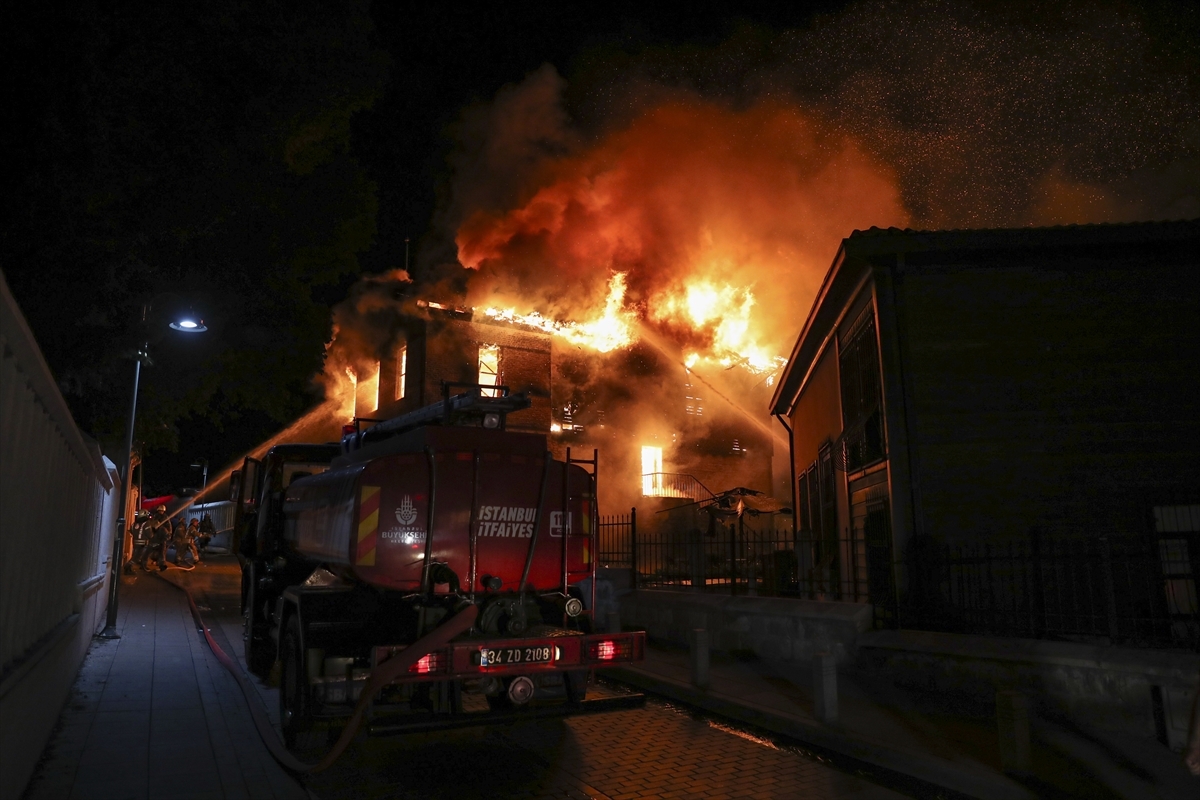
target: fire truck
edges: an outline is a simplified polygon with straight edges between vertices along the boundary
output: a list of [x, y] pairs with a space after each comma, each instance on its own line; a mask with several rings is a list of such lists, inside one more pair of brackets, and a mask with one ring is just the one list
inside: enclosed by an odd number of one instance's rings
[[[368, 690], [366, 721], [371, 734], [434, 730], [522, 719], [616, 710], [641, 705], [641, 695], [589, 696], [589, 678], [595, 670], [639, 662], [644, 658], [645, 632], [599, 631], [595, 618], [597, 458], [554, 460], [543, 435], [506, 430], [506, 415], [530, 406], [529, 398], [500, 387], [449, 385], [440, 402], [390, 420], [349, 425], [339, 444], [278, 444], [261, 460], [247, 459], [234, 481], [236, 548], [241, 562], [245, 660], [261, 676], [280, 664], [280, 719], [287, 744], [320, 721], [348, 717]], [[401, 655], [408, 666], [380, 688], [370, 680]], [[451, 397], [451, 386], [467, 390]]]

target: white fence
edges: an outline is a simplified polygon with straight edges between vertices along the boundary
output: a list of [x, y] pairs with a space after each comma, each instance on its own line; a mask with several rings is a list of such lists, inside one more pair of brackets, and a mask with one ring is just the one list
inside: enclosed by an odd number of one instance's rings
[[0, 798], [19, 797], [62, 708], [86, 650], [104, 615], [109, 561], [119, 499], [116, 468], [100, 454], [98, 445], [78, 430], [26, 322], [0, 273], [0, 752], [5, 753]]

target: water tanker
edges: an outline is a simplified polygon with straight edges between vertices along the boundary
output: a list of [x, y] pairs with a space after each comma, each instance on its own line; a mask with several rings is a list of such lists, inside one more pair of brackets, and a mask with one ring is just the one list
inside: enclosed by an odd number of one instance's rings
[[[588, 461], [552, 459], [545, 436], [505, 430], [506, 413], [529, 406], [528, 399], [499, 387], [494, 398], [475, 388], [403, 417], [347, 433], [339, 445], [278, 445], [260, 462], [247, 458], [236, 486], [246, 662], [262, 675], [278, 660], [281, 667], [281, 721], [289, 744], [320, 719], [346, 717], [365, 692], [370, 693], [370, 730], [396, 732], [484, 724], [505, 719], [614, 710], [640, 704], [641, 696], [588, 697], [589, 675], [594, 669], [640, 661], [644, 652], [644, 632], [599, 631], [594, 619], [596, 500], [596, 453]], [[383, 665], [401, 653], [412, 666], [378, 687]]]

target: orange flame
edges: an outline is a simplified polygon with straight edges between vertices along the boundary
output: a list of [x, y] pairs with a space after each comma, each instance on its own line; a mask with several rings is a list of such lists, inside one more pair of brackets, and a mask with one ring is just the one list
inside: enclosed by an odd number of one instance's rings
[[[784, 361], [779, 357], [798, 331], [840, 240], [856, 228], [907, 224], [894, 177], [848, 136], [786, 103], [764, 102], [739, 111], [693, 99], [667, 102], [650, 109], [583, 152], [561, 158], [534, 172], [543, 183], [522, 188], [527, 201], [506, 211], [479, 211], [466, 217], [456, 235], [459, 263], [478, 272], [472, 291], [485, 297], [537, 294], [542, 309], [563, 309], [560, 319], [494, 307], [487, 315], [529, 325], [604, 352], [633, 344], [634, 320], [676, 342], [696, 365], [741, 366], [757, 374], [775, 371]], [[613, 274], [602, 310], [581, 299], [596, 296], [597, 275]], [[563, 318], [591, 320], [585, 323], [564, 322]]]
[[551, 319], [537, 312], [521, 314], [512, 309], [487, 308], [482, 312], [489, 318], [533, 327], [562, 338], [576, 345], [589, 347], [603, 353], [630, 346], [634, 341], [633, 329], [637, 321], [636, 315], [624, 305], [627, 288], [624, 273], [616, 273], [609, 279], [608, 292], [603, 311], [593, 319], [586, 322], [567, 322]]

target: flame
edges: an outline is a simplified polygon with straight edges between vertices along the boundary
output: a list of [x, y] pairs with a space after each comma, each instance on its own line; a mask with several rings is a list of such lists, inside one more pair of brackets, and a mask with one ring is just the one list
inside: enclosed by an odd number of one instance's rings
[[686, 279], [683, 288], [661, 293], [650, 304], [650, 320], [688, 329], [693, 336], [699, 335], [712, 340], [707, 353], [689, 352], [685, 358], [685, 365], [690, 369], [700, 363], [719, 364], [724, 367], [740, 366], [756, 374], [776, 371], [786, 363], [786, 359], [773, 353], [770, 348], [759, 341], [755, 331], [754, 319], [755, 297], [751, 290], [700, 278]]
[[[493, 318], [521, 322], [604, 352], [633, 344], [630, 330], [654, 334], [692, 356], [694, 366], [740, 367], [757, 374], [777, 371], [841, 239], [856, 228], [907, 224], [894, 175], [851, 136], [785, 102], [765, 100], [739, 110], [686, 96], [648, 107], [623, 126], [528, 173], [536, 182], [521, 187], [525, 201], [505, 209], [477, 209], [466, 215], [456, 233], [459, 263], [478, 275], [471, 282], [477, 296], [541, 297], [533, 309], [568, 308], [571, 318], [592, 321], [581, 324], [493, 308]], [[586, 304], [602, 275], [614, 274], [602, 310]], [[626, 284], [635, 302], [625, 299]]]
[[491, 306], [482, 312], [489, 318], [533, 327], [577, 345], [588, 347], [604, 353], [631, 346], [635, 340], [633, 333], [637, 320], [636, 313], [625, 307], [626, 281], [624, 273], [614, 273], [608, 283], [608, 291], [603, 310], [594, 318], [585, 322], [574, 322], [554, 320], [535, 311], [520, 315], [514, 308], [502, 309]]
[[663, 469], [662, 447], [644, 445], [641, 449], [642, 473], [642, 496], [662, 496], [661, 476]]

